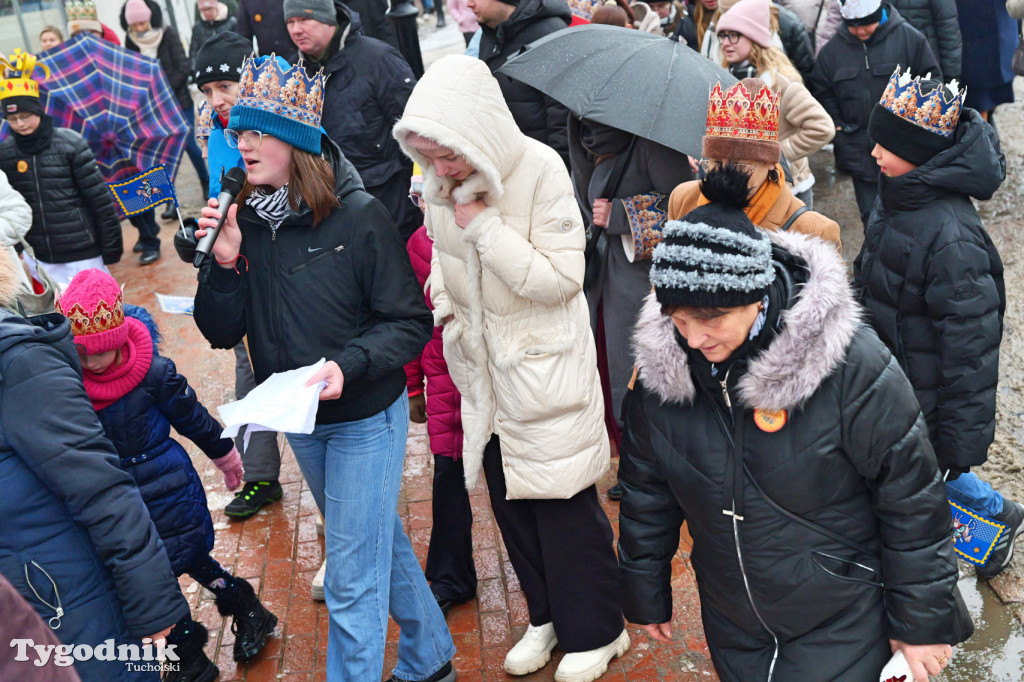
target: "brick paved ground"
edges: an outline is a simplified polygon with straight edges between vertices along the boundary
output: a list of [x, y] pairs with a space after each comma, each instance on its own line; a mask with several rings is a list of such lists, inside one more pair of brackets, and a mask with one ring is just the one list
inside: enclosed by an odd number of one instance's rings
[[[188, 441], [184, 442], [204, 480], [217, 534], [214, 556], [230, 571], [253, 582], [265, 604], [281, 619], [274, 637], [256, 660], [246, 665], [235, 665], [231, 656], [233, 637], [210, 596], [187, 576], [180, 582], [197, 618], [209, 628], [212, 637], [206, 651], [220, 667], [222, 681], [262, 682], [267, 680], [312, 681], [325, 679], [328, 618], [325, 607], [309, 598], [310, 583], [323, 558], [323, 544], [315, 529], [315, 505], [290, 451], [286, 447], [281, 478], [285, 497], [245, 522], [229, 522], [221, 510], [233, 496], [224, 489], [221, 473]], [[501, 671], [505, 654], [526, 628], [528, 616], [525, 600], [501, 543], [482, 484], [471, 498], [475, 516], [474, 541], [479, 587], [477, 600], [453, 609], [447, 618], [457, 647], [455, 663], [461, 681], [514, 680]], [[139, 268], [130, 252], [111, 271], [125, 287], [126, 301], [146, 306], [158, 321], [164, 336], [163, 352], [175, 361], [209, 409], [233, 399], [233, 354], [229, 351], [211, 351], [190, 317], [160, 313], [153, 294], [194, 295], [195, 277], [193, 268], [177, 260], [169, 244], [174, 227], [164, 225], [164, 258], [153, 266]], [[716, 680], [703, 637], [692, 570], [682, 550], [673, 565], [676, 616], [673, 645], [653, 644], [641, 630], [631, 627], [632, 649], [621, 659], [613, 662], [604, 680], [612, 682], [647, 680]], [[399, 508], [418, 557], [425, 562], [431, 523], [431, 459], [424, 427], [412, 425]], [[389, 677], [396, 658], [398, 631], [393, 622], [388, 637], [384, 680]], [[618, 506], [603, 494], [612, 483], [611, 473], [599, 485], [602, 501], [617, 533]], [[551, 665], [523, 680], [551, 680], [560, 657], [557, 651]], [[129, 225], [125, 231], [126, 250], [135, 243], [137, 235]]]

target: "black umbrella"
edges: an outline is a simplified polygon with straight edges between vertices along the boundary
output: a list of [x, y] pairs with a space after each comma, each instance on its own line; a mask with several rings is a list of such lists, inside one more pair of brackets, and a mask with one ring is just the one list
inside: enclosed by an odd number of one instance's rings
[[591, 24], [564, 29], [534, 42], [500, 68], [500, 72], [535, 88], [563, 104], [578, 116], [629, 132], [698, 158], [701, 154], [701, 139], [704, 134], [709, 91], [716, 82], [722, 82], [723, 89], [738, 81], [730, 73], [677, 40], [613, 26]]

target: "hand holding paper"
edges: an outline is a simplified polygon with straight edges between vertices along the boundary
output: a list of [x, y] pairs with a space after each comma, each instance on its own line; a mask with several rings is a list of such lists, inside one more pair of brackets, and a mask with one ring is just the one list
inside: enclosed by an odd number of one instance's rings
[[344, 377], [342, 371], [335, 361], [328, 361], [307, 381], [306, 386], [310, 386], [326, 381], [326, 385], [319, 394], [319, 400], [333, 400], [339, 398], [342, 394], [344, 382]]

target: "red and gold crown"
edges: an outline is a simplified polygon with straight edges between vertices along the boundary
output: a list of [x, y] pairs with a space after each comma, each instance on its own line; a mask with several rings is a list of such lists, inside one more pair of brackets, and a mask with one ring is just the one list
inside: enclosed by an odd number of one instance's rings
[[3, 67], [3, 74], [2, 89], [0, 89], [0, 100], [20, 96], [39, 98], [39, 84], [30, 77], [37, 66], [41, 69], [46, 78], [50, 76], [50, 69], [45, 65], [37, 62], [36, 56], [25, 52], [20, 49], [15, 49], [14, 53], [7, 59], [0, 57], [0, 63]]
[[733, 85], [723, 93], [721, 83], [716, 83], [710, 93], [707, 112], [706, 132], [703, 145], [703, 155], [708, 159], [751, 160], [775, 163], [779, 161], [780, 148], [778, 142], [779, 97], [760, 79], [748, 78]]

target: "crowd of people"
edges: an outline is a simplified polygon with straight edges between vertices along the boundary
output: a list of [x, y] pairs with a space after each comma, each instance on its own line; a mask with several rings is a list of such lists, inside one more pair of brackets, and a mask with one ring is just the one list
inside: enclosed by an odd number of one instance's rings
[[[158, 60], [191, 131], [187, 150], [208, 199], [196, 227], [175, 235], [177, 254], [191, 264], [198, 239], [224, 221], [211, 253], [198, 270], [194, 322], [211, 347], [234, 350], [236, 398], [275, 374], [325, 361], [306, 385], [322, 384], [313, 432], [284, 434], [323, 518], [325, 557], [310, 592], [329, 612], [327, 680], [367, 680], [382, 675], [389, 615], [401, 630], [392, 681], [454, 682], [456, 647], [445, 616], [477, 593], [469, 494], [481, 479], [529, 611], [529, 626], [503, 659], [508, 675], [530, 675], [562, 650], [555, 680], [591, 682], [631, 647], [628, 622], [663, 644], [672, 639], [672, 567], [684, 522], [689, 530], [707, 647], [720, 680], [873, 679], [898, 651], [918, 682], [940, 673], [974, 628], [960, 596], [949, 499], [1004, 527], [975, 571], [990, 579], [1010, 565], [1024, 510], [975, 474], [993, 441], [1005, 294], [1002, 261], [971, 200], [991, 199], [1007, 172], [992, 111], [1013, 99], [1011, 17], [1024, 15], [1020, 0], [705, 0], [679, 1], [447, 0], [448, 13], [466, 39], [466, 54], [441, 57], [417, 81], [378, 0], [198, 0], [189, 50], [153, 0], [126, 0], [120, 13], [126, 48]], [[175, 434], [193, 441], [237, 492], [224, 514], [241, 522], [281, 498], [281, 448], [272, 431], [229, 439], [167, 356], [153, 316], [130, 302], [108, 269], [124, 252], [117, 212], [86, 139], [52, 121], [42, 104], [34, 55], [11, 61], [0, 103], [10, 133], [0, 146], [0, 480], [20, 494], [0, 499], [0, 597], [20, 619], [0, 626], [75, 645], [167, 643], [180, 656], [163, 680], [212, 682], [219, 672], [176, 578], [186, 574], [214, 595], [219, 614], [232, 618], [235, 661], [256, 659], [279, 623], [252, 585], [212, 558], [215, 537], [203, 483]], [[588, 117], [500, 70], [527, 45], [588, 21], [664, 36], [736, 78], [709, 84], [698, 157]], [[409, 421], [427, 424], [433, 461], [433, 527], [423, 570], [397, 512]], [[853, 264], [843, 262], [839, 223], [815, 210], [810, 155], [832, 145], [837, 169], [851, 176], [865, 241]], [[157, 678], [99, 657], [74, 662], [82, 681]], [[142, 266], [161, 257], [156, 210], [134, 217]], [[607, 496], [621, 501], [618, 543], [595, 486], [618, 457], [618, 481]], [[66, 33], [108, 34], [88, 0], [77, 2]], [[235, 167], [247, 173], [235, 205], [218, 204], [224, 174]], [[53, 313], [28, 314], [46, 280], [57, 287]], [[64, 32], [50, 25], [39, 37], [45, 51], [59, 47]], [[419, 8], [445, 21], [439, 0]], [[11, 679], [30, 679], [15, 661]]]

